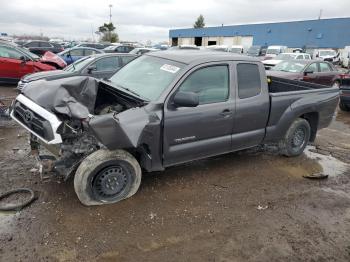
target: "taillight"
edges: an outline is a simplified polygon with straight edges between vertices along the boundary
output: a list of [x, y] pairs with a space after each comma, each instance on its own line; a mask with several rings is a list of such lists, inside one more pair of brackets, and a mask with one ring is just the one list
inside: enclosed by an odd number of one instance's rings
[[348, 74], [341, 74], [339, 75], [340, 79], [349, 79], [350, 77], [350, 75]]

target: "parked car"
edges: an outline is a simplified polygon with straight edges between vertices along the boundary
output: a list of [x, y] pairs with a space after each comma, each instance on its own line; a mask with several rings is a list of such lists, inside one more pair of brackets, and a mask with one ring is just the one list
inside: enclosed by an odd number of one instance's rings
[[140, 48], [136, 48], [130, 51], [129, 54], [141, 55], [149, 52], [159, 51], [159, 49], [151, 48], [142, 47]]
[[308, 143], [316, 138], [317, 130], [328, 126], [332, 120], [339, 98], [339, 89], [316, 84], [271, 77], [268, 85], [263, 64], [256, 59], [222, 52], [187, 51], [175, 51], [151, 52], [137, 58], [122, 68], [107, 81], [99, 80], [87, 77], [74, 77], [48, 81], [32, 81], [15, 100], [10, 110], [11, 117], [31, 133], [31, 148], [41, 151], [38, 140], [49, 148], [59, 149], [59, 155], [44, 164], [42, 170], [46, 172], [55, 171], [57, 176], [62, 176], [67, 179], [74, 174], [74, 186], [77, 196], [84, 205], [98, 205], [117, 202], [136, 193], [141, 183], [142, 169], [146, 172], [163, 170], [167, 167], [207, 157], [256, 146], [263, 143], [279, 143], [281, 154], [291, 157], [300, 155]]
[[350, 111], [350, 71], [349, 71], [345, 74], [341, 75], [340, 84], [340, 99], [339, 106], [341, 110], [346, 111]]
[[281, 53], [285, 53], [287, 50], [287, 46], [269, 46], [266, 51], [265, 60], [267, 59], [271, 59]]
[[[101, 49], [101, 50], [105, 48], [106, 47], [108, 47], [104, 44], [100, 43], [80, 43], [74, 47], [87, 47], [95, 49]], [[109, 43], [108, 46], [110, 45]]]
[[265, 73], [269, 76], [281, 77], [294, 80], [299, 80], [331, 86], [335, 85], [339, 87], [339, 79], [341, 73], [330, 63], [325, 61], [311, 60], [292, 60], [288, 61], [284, 61], [278, 64]]
[[62, 70], [56, 70], [52, 71], [35, 73], [24, 76], [19, 82], [17, 87], [20, 92], [26, 87], [29, 82], [40, 80], [44, 80], [48, 81], [54, 79], [54, 80], [75, 76], [89, 76], [97, 78], [103, 78], [108, 79], [113, 75], [122, 67], [132, 60], [138, 56], [131, 54], [118, 54], [97, 54], [89, 56], [84, 57], [78, 60]]
[[228, 50], [229, 52], [237, 54], [243, 54], [244, 52], [244, 47], [240, 45], [232, 45]]
[[350, 46], [345, 46], [341, 53], [340, 57], [341, 61], [341, 65], [346, 68], [350, 69]]
[[87, 47], [75, 47], [73, 48], [67, 49], [62, 52], [58, 53], [58, 54], [68, 65], [82, 58], [83, 57], [95, 54], [100, 54], [105, 53], [101, 50]]
[[110, 46], [103, 49], [104, 52], [109, 53], [128, 53], [134, 49], [135, 47], [128, 45], [118, 45], [116, 46]]
[[282, 53], [278, 55], [275, 58], [267, 60], [263, 60], [262, 62], [264, 65], [266, 70], [268, 70], [270, 69], [279, 63], [285, 60], [303, 59], [307, 60], [311, 60], [311, 56], [309, 54], [303, 53]]
[[34, 41], [30, 41], [24, 44], [23, 43], [23, 47], [27, 48], [29, 51], [40, 56], [44, 55], [47, 51], [49, 51], [56, 54], [57, 53], [61, 52], [65, 49], [62, 46], [56, 43], [51, 43], [47, 41], [35, 40]]
[[17, 83], [24, 75], [36, 72], [54, 70], [58, 67], [58, 63], [65, 66], [66, 65], [63, 60], [59, 59], [59, 57], [48, 51], [48, 56], [40, 57], [30, 52], [26, 49], [20, 47], [9, 43], [0, 42], [0, 82], [7, 83]]
[[252, 46], [248, 49], [247, 54], [249, 56], [258, 57], [267, 55], [266, 54], [267, 46], [263, 46], [255, 45], [256, 46]]
[[318, 50], [314, 50], [313, 56], [313, 60], [314, 59], [331, 62], [331, 63], [335, 64], [339, 64], [340, 60], [340, 54], [334, 50], [330, 49], [316, 49]]
[[[180, 45], [176, 46], [173, 46], [168, 49], [170, 50], [200, 50], [200, 47], [199, 47], [195, 45]], [[206, 48], [210, 48], [212, 46], [209, 46]]]

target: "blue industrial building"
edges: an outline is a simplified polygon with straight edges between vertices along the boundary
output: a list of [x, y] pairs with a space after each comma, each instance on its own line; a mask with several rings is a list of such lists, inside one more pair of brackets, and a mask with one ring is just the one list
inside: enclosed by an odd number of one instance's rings
[[313, 46], [323, 48], [343, 48], [350, 45], [350, 18], [333, 18], [331, 19], [325, 19], [298, 21], [271, 23], [236, 25], [228, 26], [208, 27], [197, 29], [192, 28], [184, 29], [175, 29], [169, 31], [170, 41], [172, 45], [189, 44], [203, 45], [204, 46], [217, 44], [218, 45], [229, 44], [227, 45], [240, 44], [245, 46], [254, 45], [283, 45], [291, 47]]

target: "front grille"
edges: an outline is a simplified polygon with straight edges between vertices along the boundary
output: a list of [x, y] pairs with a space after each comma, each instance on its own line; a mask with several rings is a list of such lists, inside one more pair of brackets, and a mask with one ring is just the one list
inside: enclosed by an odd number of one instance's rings
[[27, 107], [23, 104], [17, 101], [16, 101], [13, 108], [13, 113], [16, 119], [31, 130], [36, 134], [44, 139], [48, 141], [52, 140], [54, 137], [52, 129], [50, 123], [42, 117]]

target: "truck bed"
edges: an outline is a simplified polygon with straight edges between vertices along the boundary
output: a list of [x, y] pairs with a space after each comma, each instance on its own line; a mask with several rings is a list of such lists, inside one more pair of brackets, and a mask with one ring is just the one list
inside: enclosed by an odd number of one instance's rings
[[275, 77], [268, 77], [268, 85], [270, 100], [270, 110], [266, 133], [265, 141], [275, 141], [281, 139], [289, 127], [290, 120], [299, 117], [305, 117], [305, 113], [309, 114], [314, 114], [317, 129], [319, 129], [329, 125], [333, 117], [335, 109], [338, 103], [339, 95], [339, 88], [326, 86], [318, 84], [301, 81], [284, 79]]

